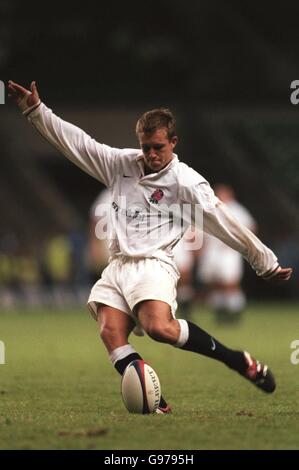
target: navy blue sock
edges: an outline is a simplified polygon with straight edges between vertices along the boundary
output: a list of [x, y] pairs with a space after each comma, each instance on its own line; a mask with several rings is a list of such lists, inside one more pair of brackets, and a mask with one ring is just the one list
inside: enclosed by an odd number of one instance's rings
[[132, 361], [140, 359], [142, 360], [141, 356], [137, 353], [136, 352], [132, 353], [122, 359], [118, 360], [114, 365], [114, 366], [121, 376], [124, 372], [126, 368]]
[[236, 351], [226, 347], [198, 326], [191, 322], [187, 321], [189, 329], [189, 336], [187, 342], [180, 348], [182, 349], [204, 355], [222, 362], [231, 368], [241, 373], [245, 372], [248, 366], [244, 358], [244, 353], [241, 351]]

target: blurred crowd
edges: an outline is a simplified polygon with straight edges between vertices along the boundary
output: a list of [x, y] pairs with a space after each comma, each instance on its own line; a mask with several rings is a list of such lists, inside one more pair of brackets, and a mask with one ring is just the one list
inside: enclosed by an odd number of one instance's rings
[[54, 234], [35, 245], [24, 246], [18, 237], [10, 234], [3, 235], [0, 240], [0, 307], [5, 308], [24, 306], [61, 306], [85, 302], [92, 280], [88, 260], [88, 248], [87, 237], [84, 231], [73, 231], [75, 232]]

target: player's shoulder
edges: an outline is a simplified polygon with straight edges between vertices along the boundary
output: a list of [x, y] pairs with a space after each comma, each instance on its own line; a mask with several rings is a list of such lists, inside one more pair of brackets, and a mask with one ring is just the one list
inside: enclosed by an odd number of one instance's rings
[[135, 161], [136, 163], [137, 158], [140, 154], [140, 149], [124, 148], [123, 149], [119, 149], [117, 156], [117, 162], [122, 171], [130, 171], [130, 169], [134, 163]]
[[140, 149], [126, 148], [124, 148], [119, 150], [119, 156], [123, 158], [128, 160], [128, 161], [136, 159], [140, 153]]
[[179, 186], [192, 186], [204, 183], [208, 184], [207, 180], [200, 174], [191, 167], [185, 163], [184, 162], [180, 162], [176, 165], [175, 170], [177, 177]]
[[177, 166], [177, 172], [178, 186], [179, 196], [181, 200], [188, 202], [195, 202], [200, 204], [206, 210], [210, 210], [210, 208], [214, 208], [217, 203], [214, 192], [211, 187], [208, 181], [200, 174], [192, 168], [186, 164], [180, 162]]

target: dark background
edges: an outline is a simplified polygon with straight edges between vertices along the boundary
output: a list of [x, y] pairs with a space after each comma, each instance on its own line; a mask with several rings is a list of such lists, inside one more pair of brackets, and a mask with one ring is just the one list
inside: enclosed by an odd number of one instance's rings
[[[299, 78], [299, 2], [219, 1], [208, 0], [183, 2], [174, 0], [113, 2], [88, 1], [82, 2], [22, 2], [2, 0], [0, 6], [0, 79], [6, 83], [9, 78], [27, 86], [36, 79], [42, 100], [58, 114], [83, 128], [100, 141], [116, 146], [136, 146], [134, 128], [136, 120], [143, 111], [160, 105], [170, 107], [177, 116], [180, 141], [178, 148], [179, 157], [205, 176], [211, 184], [226, 182], [233, 186], [240, 201], [251, 211], [258, 223], [260, 237], [279, 254], [281, 263], [295, 267], [294, 281], [279, 290], [267, 287], [250, 270], [246, 272], [245, 282], [253, 296], [296, 297], [298, 293], [299, 248], [298, 243], [299, 221], [299, 135], [298, 108], [290, 103], [290, 83]], [[1, 169], [0, 180], [1, 242], [0, 253], [14, 252], [34, 256], [50, 234], [65, 233], [75, 230], [83, 231], [88, 222], [88, 211], [102, 185], [78, 170], [35, 134], [8, 99], [0, 108]]]

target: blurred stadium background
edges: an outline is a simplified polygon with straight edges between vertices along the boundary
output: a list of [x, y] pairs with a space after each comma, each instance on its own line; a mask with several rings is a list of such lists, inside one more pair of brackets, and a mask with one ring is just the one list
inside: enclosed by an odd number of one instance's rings
[[[298, 4], [262, 6], [257, 2], [243, 4], [239, 2], [189, 1], [183, 8], [180, 1], [149, 2], [146, 6], [137, 1], [119, 2], [114, 6], [91, 1], [68, 4], [54, 0], [42, 6], [35, 0], [25, 9], [23, 2], [3, 0], [0, 6], [0, 77], [5, 82], [9, 79], [28, 85], [33, 78], [37, 81], [42, 98], [58, 115], [79, 125], [98, 140], [115, 146], [136, 147], [134, 125], [140, 113], [147, 109], [161, 105], [170, 107], [178, 117], [180, 142], [178, 150], [179, 156], [206, 177], [211, 183], [226, 182], [233, 186], [239, 199], [254, 214], [259, 226], [259, 236], [277, 252], [282, 264], [294, 266], [295, 274], [292, 282], [278, 290], [262, 283], [247, 268], [244, 285], [251, 298], [298, 298], [299, 232], [298, 192], [299, 184], [299, 133], [298, 110], [290, 102], [290, 83], [299, 76], [299, 68], [296, 49]], [[98, 182], [78, 170], [33, 132], [12, 104], [6, 103], [1, 109], [1, 150], [0, 205], [1, 210], [0, 257], [1, 307], [13, 306], [17, 299], [30, 304], [38, 302], [37, 293], [43, 291], [47, 293], [53, 284], [66, 288], [72, 285], [82, 302], [91, 282], [86, 255], [87, 226], [89, 209], [101, 187]]]
[[[160, 105], [170, 107], [178, 117], [179, 157], [206, 177], [211, 184], [225, 182], [235, 189], [238, 200], [248, 208], [258, 223], [258, 236], [277, 253], [282, 265], [294, 267], [294, 277], [286, 286], [274, 287], [262, 281], [247, 266], [243, 283], [249, 299], [268, 301], [262, 305], [251, 303], [245, 325], [223, 331], [214, 326], [204, 310], [200, 320], [225, 342], [237, 346], [246, 344], [274, 364], [281, 386], [272, 403], [260, 395], [258, 408], [256, 393], [240, 381], [230, 382], [230, 372], [216, 365], [216, 374], [210, 372], [210, 362], [200, 361], [194, 356], [188, 360], [173, 350], [166, 355], [163, 344], [152, 347], [151, 341], [136, 339], [150, 360], [155, 360], [168, 396], [178, 411], [160, 426], [161, 434], [152, 442], [152, 428], [145, 425], [147, 417], [129, 417], [120, 403], [119, 381], [82, 312], [93, 278], [88, 262], [87, 249], [90, 208], [102, 186], [70, 163], [37, 135], [8, 100], [0, 108], [1, 169], [0, 174], [0, 338], [7, 346], [7, 361], [12, 367], [2, 366], [0, 423], [3, 427], [1, 448], [128, 448], [135, 443], [135, 448], [173, 448], [287, 448], [298, 448], [298, 411], [295, 398], [298, 394], [298, 382], [289, 359], [289, 346], [298, 331], [299, 259], [299, 129], [298, 108], [290, 103], [290, 83], [299, 78], [298, 46], [298, 4], [286, 1], [282, 3], [202, 0], [145, 2], [63, 2], [55, 0], [51, 2], [0, 0], [0, 78], [5, 84], [9, 78], [27, 86], [36, 79], [43, 101], [60, 116], [78, 125], [98, 140], [114, 146], [136, 147], [134, 124], [143, 111]], [[102, 445], [87, 443], [86, 433], [79, 444], [71, 430], [100, 424], [107, 432]], [[181, 365], [182, 380], [177, 388], [177, 364]], [[133, 423], [134, 436], [128, 436], [128, 420]], [[196, 363], [202, 368], [194, 374]], [[62, 429], [64, 439], [56, 435]]]

